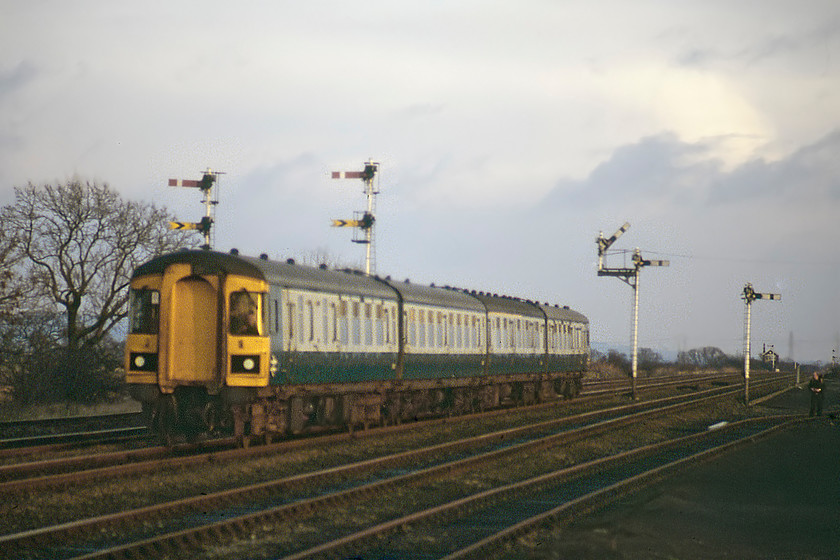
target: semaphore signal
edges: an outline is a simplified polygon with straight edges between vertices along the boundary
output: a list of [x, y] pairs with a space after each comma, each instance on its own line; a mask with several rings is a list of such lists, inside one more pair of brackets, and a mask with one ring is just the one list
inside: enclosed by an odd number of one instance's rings
[[224, 172], [215, 172], [208, 168], [204, 173], [202, 179], [198, 180], [169, 179], [168, 186], [173, 187], [179, 187], [198, 188], [204, 194], [205, 215], [200, 222], [170, 222], [168, 228], [178, 230], [191, 229], [196, 230], [203, 234], [205, 242], [202, 248], [208, 251], [211, 247], [211, 232], [214, 221], [214, 207], [218, 204], [218, 200], [213, 200], [212, 190], [217, 183], [218, 176]]
[[772, 300], [781, 300], [781, 294], [769, 293], [760, 293], [755, 291], [751, 283], [747, 283], [743, 290], [741, 298], [745, 301], [746, 307], [745, 311], [744, 334], [744, 394], [745, 404], [749, 404], [749, 380], [750, 376], [751, 330], [751, 306], [753, 301], [761, 299]]
[[370, 275], [375, 273], [376, 262], [374, 242], [375, 210], [375, 195], [379, 194], [378, 188], [374, 188], [374, 180], [377, 176], [379, 169], [379, 163], [370, 160], [365, 163], [363, 171], [333, 171], [330, 177], [334, 179], [362, 179], [365, 185], [365, 192], [367, 199], [367, 210], [358, 214], [354, 219], [332, 219], [332, 227], [352, 227], [363, 232], [364, 238], [353, 238], [354, 243], [366, 244], [366, 274]]
[[610, 246], [629, 229], [630, 225], [628, 221], [609, 238], [605, 238], [602, 231], [596, 241], [598, 248], [598, 276], [610, 276], [617, 277], [632, 287], [634, 291], [632, 342], [632, 391], [633, 399], [637, 399], [636, 386], [638, 370], [638, 331], [639, 283], [640, 272], [643, 267], [650, 266], [662, 267], [671, 264], [666, 260], [648, 260], [642, 258], [640, 249], [636, 248], [633, 254], [633, 267], [613, 268], [604, 267], [604, 260]]

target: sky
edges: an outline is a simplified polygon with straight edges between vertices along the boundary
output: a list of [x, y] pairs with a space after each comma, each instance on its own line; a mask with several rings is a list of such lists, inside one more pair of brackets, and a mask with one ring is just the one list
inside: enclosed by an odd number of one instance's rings
[[838, 220], [840, 213], [840, 4], [834, 0], [686, 1], [646, 0], [390, 1], [117, 1], [0, 0], [0, 206], [14, 203], [14, 187], [79, 179], [107, 183], [124, 197], [166, 207], [178, 221], [199, 221], [204, 211], [198, 190], [166, 187], [168, 178], [198, 179], [207, 168], [219, 171], [214, 248], [312, 261], [324, 256], [334, 263], [364, 268], [364, 246], [352, 242], [352, 229], [330, 227], [331, 219], [352, 218], [367, 205], [361, 180], [331, 180], [330, 171], [360, 171], [367, 160], [379, 162], [375, 239], [377, 273], [420, 283], [455, 286], [567, 305], [589, 316], [594, 347], [626, 350], [631, 340], [633, 290], [617, 278], [597, 276], [597, 237], [630, 222], [631, 227], [612, 247], [605, 266], [624, 267], [637, 247], [646, 259], [669, 259], [668, 268], [644, 267], [639, 274], [639, 345], [668, 355], [712, 345], [732, 355], [743, 355], [745, 305], [740, 296], [748, 282], [759, 292], [781, 293], [781, 301], [756, 301], [752, 306], [752, 351], [771, 344], [782, 357], [827, 363], [840, 347]]

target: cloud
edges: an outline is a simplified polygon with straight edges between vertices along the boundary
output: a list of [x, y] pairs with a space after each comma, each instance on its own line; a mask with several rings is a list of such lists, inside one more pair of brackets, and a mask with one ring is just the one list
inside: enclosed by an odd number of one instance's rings
[[609, 159], [599, 165], [583, 180], [559, 180], [555, 189], [544, 199], [547, 207], [557, 207], [569, 204], [577, 208], [597, 206], [616, 207], [635, 207], [665, 200], [681, 204], [693, 204], [703, 197], [702, 187], [719, 174], [722, 164], [711, 156], [711, 147], [704, 143], [689, 143], [680, 141], [674, 133], [665, 133], [644, 138], [635, 143], [617, 148]]
[[596, 340], [626, 340], [627, 292], [599, 281], [600, 290], [593, 292], [595, 261], [594, 235], [602, 228], [608, 236], [626, 220], [633, 227], [613, 248], [615, 252], [607, 266], [623, 266], [620, 251], [641, 247], [645, 257], [671, 259], [671, 268], [644, 273], [642, 345], [676, 350], [715, 344], [733, 355], [740, 349], [742, 330], [742, 306], [737, 297], [746, 282], [753, 282], [759, 290], [783, 292], [782, 305], [760, 309], [754, 323], [755, 340], [773, 343], [787, 356], [788, 336], [795, 333], [798, 358], [813, 358], [823, 352], [840, 325], [837, 313], [840, 298], [830, 284], [840, 271], [840, 257], [832, 248], [840, 206], [840, 171], [835, 155], [840, 149], [840, 131], [836, 131], [778, 161], [755, 160], [729, 170], [713, 158], [714, 147], [681, 141], [673, 134], [656, 135], [619, 148], [584, 180], [561, 180], [540, 205], [511, 229], [527, 228], [534, 239], [558, 239], [564, 242], [551, 249], [555, 253], [567, 252], [566, 267], [554, 262], [549, 273], [559, 278], [573, 273], [580, 276], [571, 293], [581, 296], [580, 307], [591, 316]]
[[21, 89], [26, 85], [34, 81], [39, 73], [35, 65], [26, 59], [17, 63], [13, 68], [4, 71], [0, 69], [0, 102], [4, 98]]
[[834, 204], [840, 201], [840, 160], [836, 157], [840, 147], [840, 130], [836, 130], [816, 142], [800, 149], [781, 161], [754, 160], [739, 167], [730, 173], [721, 175], [716, 181], [708, 196], [709, 204], [716, 205], [744, 201], [759, 202], [762, 206], [770, 202], [798, 207], [818, 208], [826, 204]]
[[840, 128], [815, 142], [778, 161], [754, 159], [729, 170], [714, 156], [718, 152], [717, 139], [706, 142], [684, 142], [671, 132], [644, 138], [635, 143], [617, 148], [609, 159], [599, 165], [583, 180], [561, 179], [544, 201], [548, 207], [557, 207], [569, 204], [579, 208], [597, 205], [612, 207], [621, 206], [633, 208], [663, 201], [675, 208], [704, 206], [713, 207], [742, 202], [765, 204], [789, 204], [818, 206], [837, 202], [840, 194], [840, 161], [836, 156], [840, 148]]

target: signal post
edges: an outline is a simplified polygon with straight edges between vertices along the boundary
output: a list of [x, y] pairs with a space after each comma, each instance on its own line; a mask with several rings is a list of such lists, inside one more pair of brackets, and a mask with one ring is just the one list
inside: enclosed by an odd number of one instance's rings
[[772, 293], [761, 293], [755, 292], [751, 283], [747, 283], [743, 290], [742, 297], [746, 303], [744, 333], [744, 393], [745, 405], [749, 405], [749, 380], [750, 376], [751, 330], [751, 308], [752, 302], [759, 299], [776, 300], [781, 300], [781, 295]]
[[205, 242], [201, 249], [210, 250], [211, 246], [211, 230], [214, 222], [213, 213], [213, 208], [218, 204], [218, 200], [213, 200], [212, 192], [213, 188], [217, 181], [217, 176], [224, 173], [220, 172], [214, 172], [208, 168], [204, 173], [201, 180], [191, 180], [169, 179], [168, 185], [171, 187], [181, 187], [198, 188], [203, 194], [203, 203], [205, 206], [205, 215], [200, 222], [169, 222], [169, 228], [182, 230], [187, 229], [196, 230], [203, 234]]
[[636, 248], [632, 256], [633, 268], [609, 268], [604, 266], [604, 259], [610, 246], [630, 227], [630, 223], [626, 223], [609, 238], [605, 238], [602, 231], [596, 241], [598, 248], [598, 276], [610, 276], [617, 277], [632, 287], [634, 291], [632, 340], [632, 357], [631, 361], [632, 373], [632, 399], [637, 400], [638, 352], [638, 320], [639, 298], [639, 281], [641, 269], [646, 266], [669, 266], [669, 260], [647, 260], [642, 258], [640, 249]]
[[360, 215], [353, 219], [335, 219], [331, 222], [333, 227], [352, 227], [364, 233], [364, 238], [353, 237], [353, 243], [366, 244], [366, 275], [375, 274], [376, 265], [375, 260], [374, 234], [375, 216], [375, 196], [380, 192], [374, 185], [374, 180], [377, 176], [379, 168], [379, 163], [370, 160], [364, 164], [364, 171], [332, 172], [331, 177], [335, 179], [361, 179], [365, 185], [365, 194], [367, 198], [367, 210]]

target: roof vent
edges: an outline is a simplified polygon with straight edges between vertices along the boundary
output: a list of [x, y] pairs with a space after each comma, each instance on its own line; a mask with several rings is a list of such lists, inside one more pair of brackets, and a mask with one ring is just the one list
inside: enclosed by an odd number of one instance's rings
[[233, 248], [230, 250], [230, 254], [235, 255], [239, 255], [239, 251], [237, 248]]
[[268, 260], [268, 255], [265, 253], [263, 253], [258, 257], [262, 260]]
[[323, 263], [319, 265], [319, 269], [323, 270], [327, 270], [328, 269], [328, 265], [325, 263]]
[[286, 263], [290, 265], [294, 265], [295, 263], [295, 259], [291, 258], [288, 258], [286, 261]]
[[563, 308], [564, 309], [568, 310], [570, 309], [568, 305], [564, 305]]

